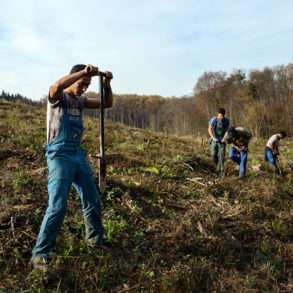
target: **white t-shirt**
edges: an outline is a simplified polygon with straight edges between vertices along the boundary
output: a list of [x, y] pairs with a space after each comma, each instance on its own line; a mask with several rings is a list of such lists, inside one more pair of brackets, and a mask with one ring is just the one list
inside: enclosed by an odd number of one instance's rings
[[81, 111], [83, 110], [86, 97], [82, 96], [78, 97], [73, 97], [65, 92], [62, 98], [54, 103], [51, 103], [48, 97], [47, 106], [47, 143], [49, 144], [54, 141], [54, 139], [58, 136], [60, 129], [62, 118], [64, 114], [64, 104], [65, 104], [68, 112], [72, 115], [79, 117]]
[[276, 150], [279, 146], [279, 144], [281, 136], [280, 134], [275, 134], [271, 136], [267, 142], [266, 146], [271, 149], [274, 150]]

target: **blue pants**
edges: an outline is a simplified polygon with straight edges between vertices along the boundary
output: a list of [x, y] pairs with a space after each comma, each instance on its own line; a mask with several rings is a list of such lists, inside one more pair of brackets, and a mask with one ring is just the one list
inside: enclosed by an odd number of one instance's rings
[[239, 172], [239, 176], [242, 177], [246, 175], [247, 164], [248, 152], [247, 148], [244, 149], [239, 152], [232, 146], [230, 146], [229, 153], [229, 158], [233, 161], [237, 163], [240, 167]]
[[271, 166], [276, 167], [276, 157], [273, 153], [272, 149], [271, 149], [267, 147], [265, 149], [264, 157], [266, 162], [268, 162]]
[[68, 195], [72, 184], [79, 194], [81, 199], [86, 230], [86, 237], [89, 242], [93, 244], [101, 244], [104, 234], [101, 218], [101, 212], [100, 195], [96, 187], [95, 180], [93, 173], [86, 159], [84, 151], [80, 150], [70, 155], [66, 154], [59, 154], [52, 158], [47, 157], [49, 173], [48, 180], [48, 206], [40, 230], [36, 244], [32, 252], [33, 256], [39, 255], [47, 258], [50, 252], [55, 245], [56, 239], [64, 218], [66, 212]]

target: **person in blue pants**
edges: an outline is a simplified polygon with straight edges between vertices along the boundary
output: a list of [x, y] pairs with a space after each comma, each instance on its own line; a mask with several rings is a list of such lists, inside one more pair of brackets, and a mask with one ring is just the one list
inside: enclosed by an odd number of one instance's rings
[[[72, 184], [80, 196], [86, 228], [86, 239], [89, 245], [102, 247], [103, 243], [103, 237], [104, 231], [102, 223], [101, 212], [100, 193], [96, 186], [94, 174], [86, 158], [86, 153], [81, 147], [81, 142], [83, 131], [83, 108], [98, 108], [100, 104], [99, 98], [91, 98], [83, 96], [83, 94], [91, 83], [91, 78], [99, 74], [98, 68], [91, 65], [78, 64], [73, 67], [68, 75], [61, 78], [50, 87], [47, 104], [47, 141], [45, 149], [48, 168], [48, 206], [43, 219], [35, 246], [32, 252], [31, 262], [34, 268], [42, 269], [46, 269], [49, 254], [55, 245], [56, 239], [64, 219], [67, 206], [67, 198]], [[110, 71], [106, 71], [106, 76], [103, 81], [104, 85], [105, 107], [112, 107], [112, 92], [110, 83], [113, 76]]]
[[233, 144], [234, 145], [230, 145], [229, 152], [229, 158], [233, 161], [239, 165], [239, 177], [243, 178], [246, 174], [247, 164], [248, 152], [248, 148], [247, 148], [243, 146], [240, 147]]
[[264, 157], [265, 161], [269, 164], [269, 166], [272, 170], [282, 176], [282, 172], [279, 165], [278, 164], [278, 156], [280, 155], [279, 150], [280, 140], [285, 138], [288, 134], [284, 131], [280, 131], [280, 132], [275, 134], [271, 136], [267, 142], [264, 153]]
[[239, 165], [239, 177], [242, 178], [246, 176], [247, 167], [248, 151], [248, 145], [250, 140], [252, 136], [249, 131], [248, 131], [242, 127], [232, 127], [227, 131], [227, 136], [229, 136], [228, 142], [230, 143], [229, 154], [229, 158], [234, 162]]

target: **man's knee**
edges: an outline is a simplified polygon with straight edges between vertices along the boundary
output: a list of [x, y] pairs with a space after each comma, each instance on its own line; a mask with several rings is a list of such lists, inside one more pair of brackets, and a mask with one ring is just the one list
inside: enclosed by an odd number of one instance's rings
[[55, 180], [49, 184], [48, 187], [48, 192], [49, 196], [47, 212], [49, 214], [59, 215], [63, 215], [66, 213], [67, 205], [67, 198], [69, 193], [70, 183], [65, 180]]
[[98, 203], [92, 205], [88, 205], [88, 206], [83, 208], [83, 213], [86, 218], [91, 216], [94, 215], [98, 217], [99, 219], [101, 216], [101, 208], [100, 204], [96, 204]]
[[67, 195], [69, 192], [73, 179], [72, 179], [68, 177], [64, 177], [52, 176], [48, 181], [48, 188], [49, 196], [54, 197], [59, 196], [57, 197], [63, 196], [67, 196]]
[[50, 204], [47, 209], [46, 214], [49, 215], [58, 216], [62, 216], [62, 218], [65, 214], [67, 209], [67, 204], [65, 203], [61, 203], [63, 204]]
[[241, 154], [241, 160], [242, 162], [246, 162], [247, 160], [248, 155], [247, 152], [245, 152]]

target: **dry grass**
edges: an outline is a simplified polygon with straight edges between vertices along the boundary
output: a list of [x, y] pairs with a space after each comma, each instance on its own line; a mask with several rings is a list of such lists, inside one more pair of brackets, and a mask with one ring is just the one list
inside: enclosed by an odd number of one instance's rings
[[[41, 146], [45, 138], [44, 123], [44, 109], [18, 104], [1, 103], [0, 146], [1, 197], [0, 222], [0, 292], [293, 292], [293, 227], [292, 222], [293, 204], [293, 177], [289, 170], [283, 179], [263, 171], [259, 173], [250, 170], [247, 178], [241, 181], [237, 179], [233, 163], [227, 165], [228, 177], [218, 178], [208, 157], [206, 146], [199, 140], [173, 138], [138, 129], [129, 128], [122, 125], [107, 124], [106, 145], [108, 164], [107, 191], [103, 198], [106, 235], [113, 245], [113, 252], [90, 251], [83, 240], [84, 232], [80, 203], [76, 195], [72, 192], [69, 200], [68, 211], [57, 245], [56, 251], [51, 260], [49, 274], [43, 275], [31, 269], [28, 264], [47, 202], [46, 179], [46, 165]], [[98, 162], [95, 156], [98, 151], [97, 120], [86, 119], [86, 132], [84, 146], [88, 151], [91, 163], [97, 171]], [[259, 142], [250, 149], [250, 164], [261, 162], [263, 142]], [[291, 158], [293, 142], [287, 142], [282, 163]]]

